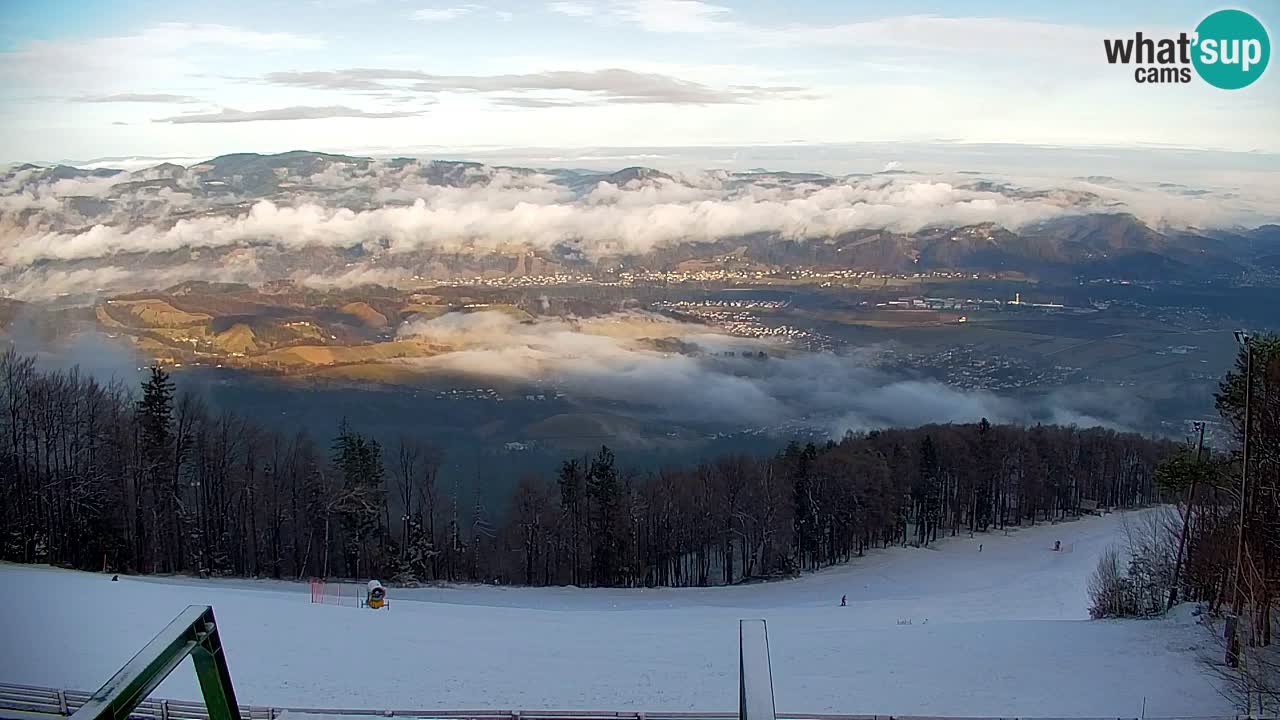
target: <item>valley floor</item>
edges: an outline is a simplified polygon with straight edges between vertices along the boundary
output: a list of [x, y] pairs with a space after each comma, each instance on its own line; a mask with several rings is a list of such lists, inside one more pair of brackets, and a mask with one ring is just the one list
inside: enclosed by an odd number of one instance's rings
[[[1003, 532], [950, 538], [930, 548], [878, 551], [847, 565], [791, 581], [725, 588], [639, 590], [481, 587], [391, 589], [387, 612], [310, 604], [307, 584], [271, 581], [120, 577], [0, 564], [0, 681], [95, 690], [187, 604], [211, 604], [217, 614], [239, 700], [244, 703], [301, 707], [568, 709], [734, 711], [737, 703], [737, 619], [763, 617], [768, 623], [777, 707], [788, 712], [981, 716], [1139, 716], [1145, 697], [1147, 717], [1232, 714], [1201, 665], [1208, 634], [1184, 607], [1166, 619], [1143, 621], [1089, 621], [1086, 585], [1101, 550], [1123, 538], [1127, 514]], [[189, 661], [154, 693], [159, 697], [200, 697]]]

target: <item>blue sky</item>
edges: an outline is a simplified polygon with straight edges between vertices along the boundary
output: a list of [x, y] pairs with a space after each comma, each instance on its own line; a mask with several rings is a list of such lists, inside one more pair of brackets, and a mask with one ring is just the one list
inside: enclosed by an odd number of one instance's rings
[[[1280, 73], [1273, 67], [1248, 89], [1222, 92], [1204, 84], [1139, 85], [1131, 69], [1105, 63], [1102, 38], [1189, 31], [1220, 4], [1182, 0], [1159, 3], [1088, 2], [871, 2], [639, 0], [486, 1], [338, 0], [180, 3], [0, 0], [0, 160], [54, 160], [136, 155], [198, 157], [233, 151], [275, 151], [297, 148], [349, 151], [443, 148], [456, 152], [504, 147], [630, 147], [934, 141], [1068, 145], [1166, 146], [1280, 152]], [[1240, 6], [1274, 29], [1280, 7], [1274, 0]]]

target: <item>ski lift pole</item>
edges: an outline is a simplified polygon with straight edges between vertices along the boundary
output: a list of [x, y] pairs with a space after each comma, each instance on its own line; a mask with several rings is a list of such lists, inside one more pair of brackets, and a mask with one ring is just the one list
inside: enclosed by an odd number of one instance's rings
[[761, 620], [740, 620], [740, 691], [739, 720], [777, 720], [772, 682], [766, 622]]

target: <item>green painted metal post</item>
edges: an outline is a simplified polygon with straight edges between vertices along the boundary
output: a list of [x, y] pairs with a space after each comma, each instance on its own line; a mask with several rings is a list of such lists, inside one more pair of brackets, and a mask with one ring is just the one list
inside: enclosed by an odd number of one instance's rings
[[192, 605], [185, 610], [158, 634], [95, 693], [71, 716], [72, 720], [128, 720], [129, 714], [190, 654], [193, 658], [211, 720], [241, 720], [212, 608]]
[[209, 715], [209, 720], [241, 720], [239, 709], [225, 657], [218, 633], [212, 619], [212, 613], [210, 608], [207, 636], [204, 643], [192, 651], [193, 660]]

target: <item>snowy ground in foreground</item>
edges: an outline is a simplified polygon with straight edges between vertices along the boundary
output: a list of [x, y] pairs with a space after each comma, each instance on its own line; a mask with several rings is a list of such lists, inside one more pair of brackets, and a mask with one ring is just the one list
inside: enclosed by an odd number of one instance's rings
[[[1185, 612], [1157, 621], [1087, 621], [1086, 583], [1101, 549], [1123, 537], [1121, 515], [941, 542], [936, 548], [881, 551], [842, 567], [792, 581], [731, 588], [636, 590], [606, 590], [473, 587], [393, 590], [390, 611], [311, 605], [305, 583], [129, 578], [0, 564], [0, 681], [94, 690], [188, 604], [210, 604], [215, 608], [241, 703], [312, 707], [695, 710], [734, 711], [737, 699], [737, 619], [763, 616], [768, 622], [777, 707], [788, 712], [1035, 716], [1138, 716], [1145, 696], [1147, 716], [1229, 714], [1230, 708], [1198, 665], [1207, 632]], [[155, 692], [160, 697], [200, 697], [189, 661]], [[1052, 552], [1055, 539], [1072, 551]]]

